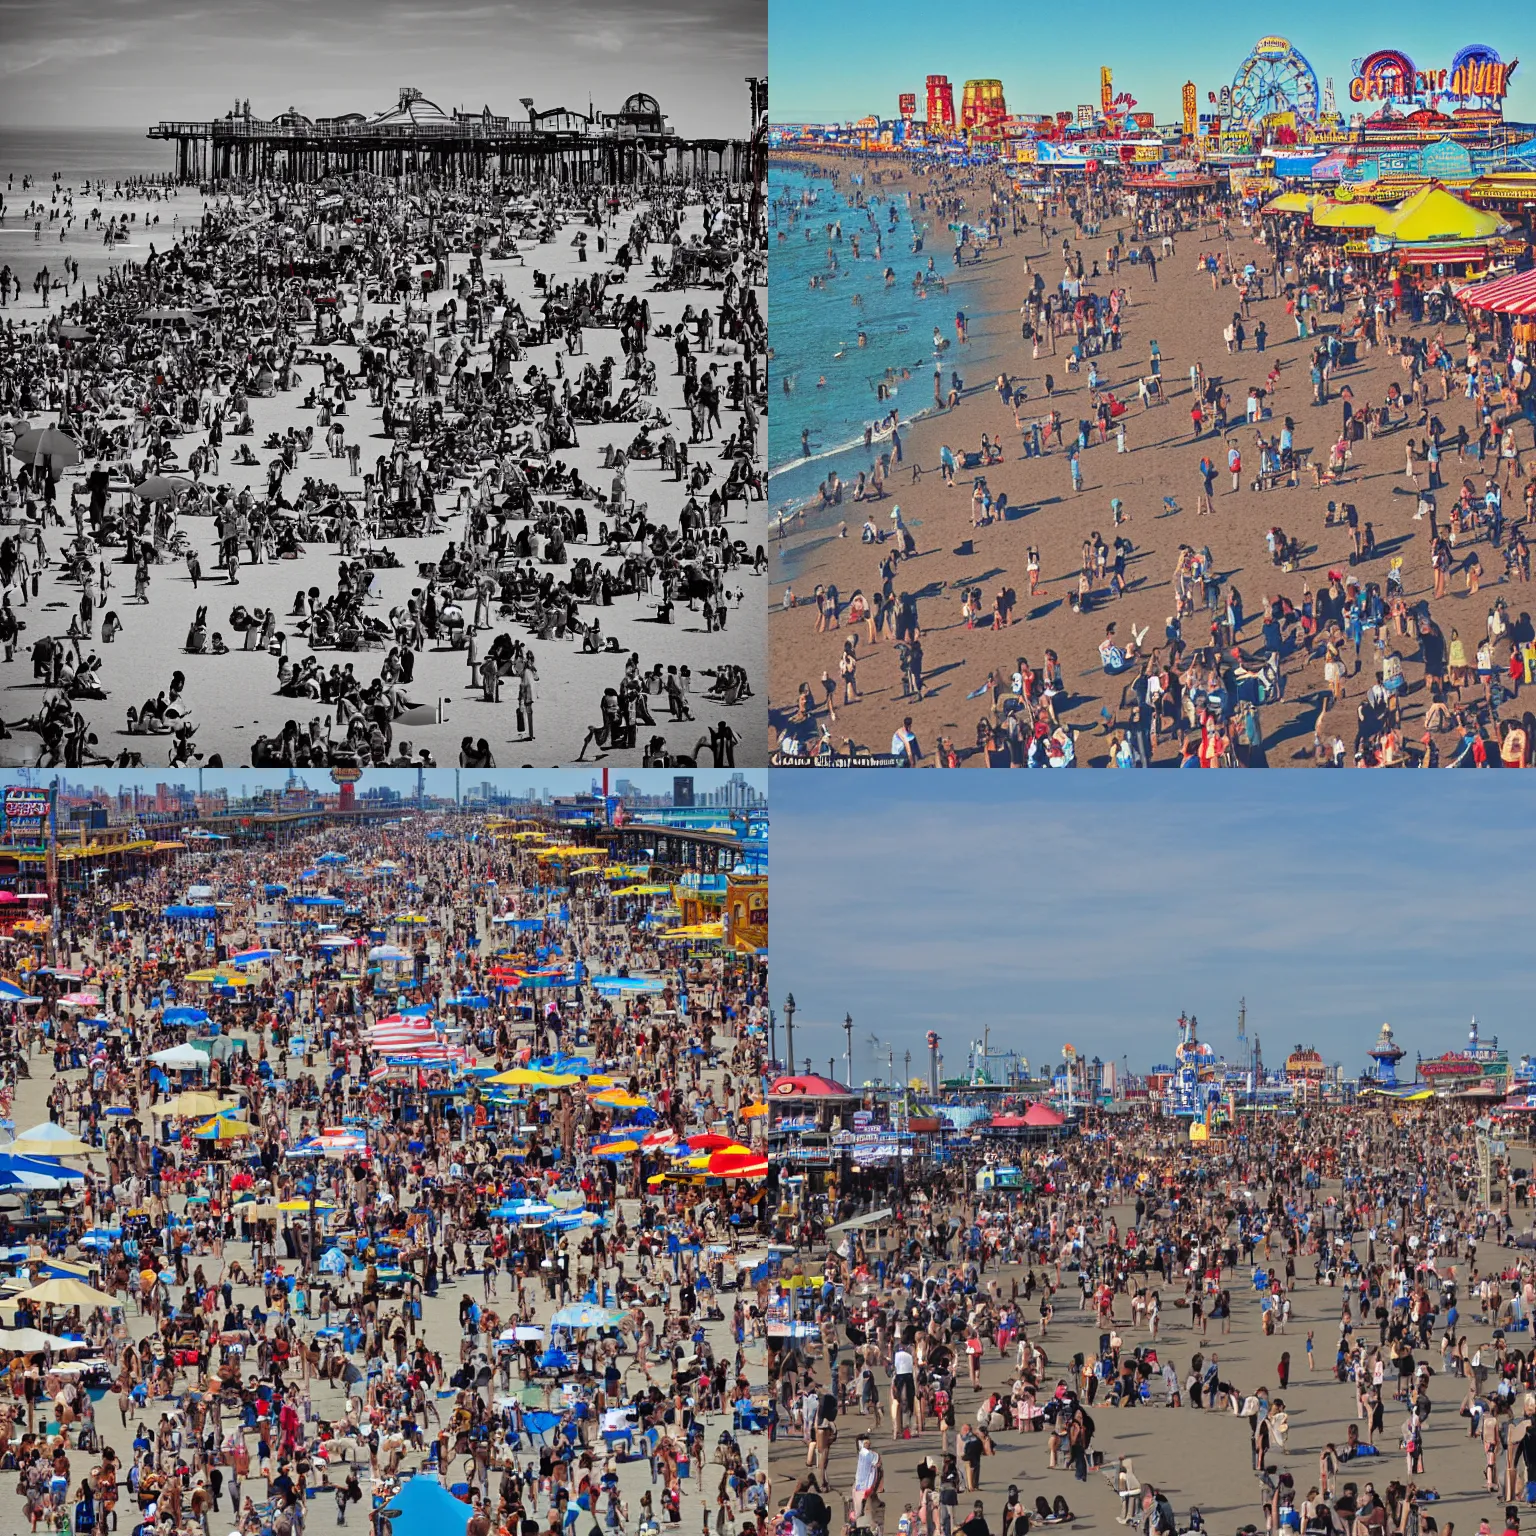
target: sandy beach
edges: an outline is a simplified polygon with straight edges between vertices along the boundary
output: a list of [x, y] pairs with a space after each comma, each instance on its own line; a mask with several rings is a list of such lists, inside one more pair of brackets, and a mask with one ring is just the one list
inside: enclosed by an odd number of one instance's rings
[[[838, 750], [883, 752], [908, 715], [927, 766], [941, 737], [952, 739], [960, 763], [985, 764], [978, 725], [990, 721], [989, 672], [1006, 695], [1021, 657], [1037, 672], [1054, 650], [1063, 682], [1055, 713], [1073, 731], [1078, 764], [1104, 764], [1125, 721], [1135, 668], [1107, 677], [1098, 652], [1110, 623], [1122, 648], [1143, 634], [1143, 654], [1155, 654], [1175, 613], [1173, 585], [1182, 550], [1208, 554], [1219, 606], [1235, 588], [1243, 603], [1239, 647], [1253, 661], [1267, 601], [1282, 595], [1296, 610], [1328, 590], [1331, 575], [1375, 584], [1390, 598], [1389, 571], [1400, 570], [1406, 620], [1430, 615], [1448, 640], [1457, 629], [1470, 661], [1496, 600], [1507, 604], [1509, 633], [1522, 632], [1524, 588], [1475, 529], [1454, 545], [1455, 579], [1434, 598], [1429, 535], [1404, 458], [1408, 439], [1420, 439], [1417, 486], [1427, 485], [1418, 413], [1395, 412], [1390, 431], [1352, 443], [1346, 471], [1317, 485], [1311, 465], [1326, 466], [1339, 431], [1342, 389], [1358, 409], [1383, 405], [1390, 384], [1406, 385], [1405, 363], [1382, 345], [1333, 370], [1328, 404], [1314, 407], [1309, 358], [1317, 337], [1300, 340], [1275, 275], [1246, 309], [1247, 348], [1230, 352], [1222, 334], [1240, 305], [1230, 280], [1213, 282], [1204, 261], [1224, 252], [1232, 271], [1271, 267], [1274, 258], [1235, 217], [1227, 240], [1213, 221], [1174, 237], [1171, 255], [1153, 237], [1157, 272], [1124, 261], [1111, 279], [1106, 258], [1123, 216], [1082, 240], [1062, 214], [1003, 240], [965, 269], [964, 297], [935, 300], [935, 322], [951, 341], [942, 365], [964, 376], [958, 407], [912, 425], [880, 500], [807, 510], [773, 546], [770, 628], [771, 741], [788, 725], [802, 746], [825, 730]], [[1075, 491], [1067, 452], [1079, 418], [1092, 418], [1087, 365], [1069, 372], [1070, 332], [1036, 360], [1021, 335], [1020, 307], [1036, 272], [1052, 292], [1063, 275], [1062, 238], [1086, 263], [1085, 294], [1123, 290], [1122, 347], [1095, 358], [1102, 386], [1123, 402], [1124, 447], [1092, 430]], [[1359, 654], [1345, 646], [1340, 697], [1327, 713], [1322, 643], [1288, 645], [1277, 695], [1258, 705], [1262, 743], [1248, 758], [1274, 767], [1351, 760], [1359, 706], [1382, 662], [1368, 632]], [[865, 519], [889, 534], [896, 505], [917, 549], [895, 572], [892, 592], [916, 597], [923, 654], [924, 698], [902, 697], [902, 670], [888, 633], [875, 644], [859, 624], [856, 702], [838, 684], [835, 722], [825, 715], [823, 673], [838, 681], [850, 599], [881, 587], [880, 563], [891, 547], [860, 542]], [[1399, 655], [1404, 676], [1400, 736], [1443, 760], [1462, 738], [1451, 713], [1459, 707], [1497, 742], [1496, 723], [1472, 677], [1429, 723], [1419, 638], [1383, 623], [1384, 653]], [[1453, 444], [1441, 467], [1440, 531], [1465, 473], [1482, 499], [1476, 407], [1431, 379], [1429, 408], [1452, 438], [1466, 424], [1472, 439], [1461, 462]], [[1095, 570], [1087, 611], [1073, 611], [1085, 545], [1096, 533], [1108, 547], [1127, 539], [1123, 597]], [[1301, 473], [1256, 490], [1256, 431], [1275, 435], [1290, 416]], [[1192, 368], [1227, 395], [1228, 427], [1192, 437]], [[1180, 621], [1187, 658], [1213, 643], [1203, 589]], [[1059, 410], [1064, 438], [1033, 460], [1022, 455], [1031, 422]], [[964, 200], [973, 223], [992, 195], [987, 172], [943, 189]], [[818, 634], [815, 589], [836, 586], [844, 613], [841, 628]], [[971, 488], [978, 473], [1007, 512], [973, 527]], [[1400, 316], [1396, 332], [1443, 337], [1449, 352], [1461, 353], [1461, 322], [1411, 327]], [[1157, 765], [1178, 763], [1187, 732], [1169, 724], [1150, 754]], [[1518, 460], [1502, 476], [1506, 524], [1524, 514]], [[1217, 468], [1213, 512], [1197, 515], [1202, 456]], [[1137, 383], [1151, 372], [1156, 342], [1164, 403], [1143, 404]], [[1017, 420], [995, 388], [1000, 371], [1028, 391]], [[808, 683], [818, 706], [813, 724], [794, 721], [799, 685]], [[1274, 527], [1300, 546], [1284, 569], [1269, 553]], [[1017, 597], [1004, 634], [994, 628], [995, 600], [1006, 589]], [[963, 461], [951, 487], [937, 471], [945, 444]], [[1345, 507], [1352, 504], [1365, 551], [1355, 562]], [[954, 341], [953, 312], [963, 307], [971, 321], [969, 342]], [[1264, 391], [1261, 419], [1244, 421], [1251, 387]], [[1001, 461], [979, 466], [983, 436], [1002, 447]], [[1464, 570], [1480, 548], [1481, 590], [1472, 590]], [[1039, 550], [1039, 593], [1030, 595], [1029, 549]], [[963, 616], [965, 594], [980, 589], [979, 618]], [[1236, 490], [1227, 471], [1229, 448], [1243, 456]], [[1515, 443], [1529, 455], [1530, 425], [1518, 424]], [[1258, 352], [1252, 336], [1262, 321], [1268, 345]], [[1496, 648], [1495, 671], [1503, 671], [1508, 642]], [[1324, 313], [1322, 335], [1345, 317]], [[845, 181], [856, 162], [835, 161]], [[1500, 712], [1518, 716], [1523, 697]]]
[[[458, 762], [462, 739], [485, 740], [497, 765], [552, 766], [577, 760], [590, 727], [601, 725], [600, 697], [621, 684], [632, 655], [644, 675], [658, 664], [687, 671], [690, 721], [669, 719], [667, 697], [652, 698], [656, 727], [641, 726], [632, 745], [584, 746], [616, 764], [639, 765], [646, 755], [712, 762], [721, 727], [734, 725], [743, 764], [765, 756], [750, 699], [732, 705], [705, 697], [718, 668], [738, 667], [758, 681], [763, 675], [762, 582], [751, 561], [761, 533], [743, 500], [727, 502], [721, 527], [745, 557], [729, 569], [719, 624], [707, 629], [696, 597], [677, 601], [668, 622], [659, 621], [659, 591], [622, 594], [598, 610], [603, 649], [584, 653], [577, 633], [535, 644], [534, 740], [517, 728], [518, 678], [510, 677], [498, 703], [489, 703], [464, 645], [444, 638], [420, 651], [406, 694], [415, 708], [397, 721], [389, 748], [394, 761], [407, 743], [440, 764]], [[296, 593], [336, 590], [338, 542], [301, 542], [297, 559], [241, 564], [238, 585], [226, 592], [214, 519], [181, 517], [178, 526], [201, 557], [203, 576], [196, 588], [183, 558], [151, 566], [148, 603], [135, 601], [133, 567], [105, 550], [111, 587], [97, 604], [97, 618], [115, 611], [122, 629], [111, 645], [92, 644], [106, 700], [79, 700], [101, 757], [137, 752], [147, 763], [162, 759], [170, 743], [128, 734], [123, 717], [184, 674], [185, 717], [196, 723], [195, 747], [232, 765], [250, 763], [254, 741], [292, 721], [313, 740], [344, 735], [327, 701], [277, 697], [276, 659], [260, 649], [246, 650], [229, 621], [235, 608], [274, 610], [291, 661], [352, 662], [364, 683], [379, 671], [379, 654], [342, 657], [313, 646], [295, 621]], [[317, 427], [312, 395], [332, 362], [357, 370], [359, 352], [342, 339], [302, 351], [291, 388], [249, 400], [255, 463], [235, 463], [239, 438], [226, 439], [216, 482], [259, 499], [268, 491], [269, 441]], [[13, 664], [0, 673], [11, 725], [31, 713], [47, 690], [28, 664], [28, 651], [46, 633], [64, 637], [81, 594], [56, 557], [65, 532], [48, 532], [51, 559], [36, 595], [15, 593], [12, 602], [26, 627]], [[460, 474], [439, 496], [439, 529], [425, 537], [386, 541], [400, 563], [374, 570], [365, 610], [382, 620], [425, 590], [421, 573], [466, 543], [468, 517], [459, 494], [474, 481]], [[576, 241], [576, 209], [567, 209], [551, 239], [523, 241], [515, 259], [484, 261], [484, 275], [530, 311], [542, 304], [544, 289], [590, 276], [590, 248]], [[392, 446], [379, 403], [360, 388], [344, 421], [347, 442], [361, 442], [360, 474], [328, 450], [321, 427], [294, 474], [336, 484], [344, 498], [362, 500], [363, 478]], [[626, 365], [616, 327], [591, 325], [572, 354], [562, 333], [528, 349], [522, 366], [556, 378]], [[558, 455], [587, 485], [606, 488], [613, 478], [612, 450], [628, 451], [636, 425], [621, 421], [581, 424], [575, 444]], [[628, 494], [655, 522], [675, 528], [689, 488], [652, 458], [635, 458], [628, 472]], [[649, 277], [651, 257], [671, 258], [668, 245], [649, 248], [628, 289], [648, 299], [653, 327], [672, 329], [710, 297], [706, 288], [661, 288]], [[411, 310], [420, 333], [447, 337], [444, 313], [471, 262], [467, 252], [446, 255], [447, 281]], [[663, 341], [653, 399], [681, 442], [691, 428], [670, 343]], [[733, 467], [721, 448], [741, 426], [741, 413], [724, 402], [722, 423], [692, 454], [718, 486]], [[72, 295], [55, 294], [51, 311], [26, 286], [1, 319], [35, 327]], [[626, 554], [600, 543], [594, 514], [589, 540], [572, 543], [571, 556], [617, 573]], [[405, 311], [382, 294], [346, 304], [360, 331]], [[185, 646], [197, 614], [206, 605], [206, 628], [222, 633], [229, 655], [189, 654]], [[740, 346], [715, 334], [696, 362], [727, 375], [742, 356]], [[606, 236], [619, 242], [645, 203], [627, 199]], [[701, 234], [704, 204], [692, 200], [683, 215], [681, 240]], [[60, 486], [62, 506], [92, 467], [85, 462]], [[39, 755], [20, 734], [4, 751], [22, 760]], [[32, 410], [26, 418], [34, 427], [55, 419], [56, 413]], [[200, 432], [179, 444], [181, 473]], [[499, 624], [477, 645], [480, 659]]]

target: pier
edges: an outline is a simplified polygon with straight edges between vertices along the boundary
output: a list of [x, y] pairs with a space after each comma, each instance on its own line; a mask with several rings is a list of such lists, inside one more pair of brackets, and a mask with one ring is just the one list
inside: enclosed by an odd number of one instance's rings
[[210, 121], [167, 120], [150, 127], [147, 137], [176, 144], [176, 178], [187, 183], [312, 183], [362, 172], [388, 178], [424, 177], [442, 186], [494, 178], [523, 181], [551, 179], [570, 185], [596, 185], [717, 176], [739, 181], [749, 179], [760, 162], [751, 139], [680, 137], [666, 121], [655, 99], [643, 92], [631, 95], [617, 112], [575, 111], [559, 107], [540, 111], [524, 98], [526, 117], [514, 119], [490, 111], [447, 113], [409, 86], [401, 89], [397, 106], [379, 114], [310, 119], [292, 107], [270, 120], [253, 115], [248, 100], [224, 117]]

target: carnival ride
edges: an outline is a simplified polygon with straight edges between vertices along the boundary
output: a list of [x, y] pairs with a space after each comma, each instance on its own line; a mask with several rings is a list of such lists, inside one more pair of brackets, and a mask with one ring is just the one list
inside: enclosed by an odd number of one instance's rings
[[1231, 85], [1232, 117], [1249, 128], [1274, 115], [1292, 113], [1298, 124], [1315, 122], [1319, 114], [1320, 94], [1317, 77], [1310, 63], [1286, 38], [1273, 36], [1261, 39], [1239, 66]]

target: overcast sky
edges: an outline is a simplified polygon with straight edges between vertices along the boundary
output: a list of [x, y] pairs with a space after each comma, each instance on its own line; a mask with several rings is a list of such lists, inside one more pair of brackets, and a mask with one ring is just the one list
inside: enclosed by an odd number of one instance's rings
[[292, 104], [311, 117], [392, 106], [399, 86], [413, 85], [447, 111], [462, 107], [520, 116], [519, 97], [530, 96], [540, 108], [558, 105], [614, 110], [635, 90], [653, 94], [682, 136], [747, 137], [751, 124], [745, 76], [766, 73], [766, 0], [681, 0], [667, 4], [612, 0], [480, 0], [448, 0], [440, 6], [407, 0], [256, 0], [251, 4], [199, 4], [194, 0], [0, 0], [0, 121], [13, 126], [137, 126], [168, 118], [205, 118], [227, 113], [237, 97], [249, 97], [258, 114], [274, 115]]
[[773, 774], [772, 993], [784, 1053], [782, 999], [796, 996], [796, 1057], [843, 1072], [844, 1013], [853, 1014], [856, 1081], [885, 1073], [887, 1052], [870, 1047], [871, 1033], [913, 1054], [913, 1073], [926, 1072], [925, 1031], [939, 1031], [950, 1076], [963, 1072], [967, 1046], [990, 1023], [992, 1043], [1020, 1049], [1036, 1069], [1059, 1063], [1062, 1044], [1139, 1069], [1171, 1058], [1180, 1009], [1196, 1013], [1203, 1037], [1233, 1060], [1240, 997], [1271, 1065], [1303, 1043], [1358, 1074], [1384, 1019], [1413, 1058], [1464, 1044], [1471, 1014], [1517, 1058], [1536, 1047], [1527, 947], [1536, 787], [1527, 776], [1429, 773], [999, 774], [798, 771]]

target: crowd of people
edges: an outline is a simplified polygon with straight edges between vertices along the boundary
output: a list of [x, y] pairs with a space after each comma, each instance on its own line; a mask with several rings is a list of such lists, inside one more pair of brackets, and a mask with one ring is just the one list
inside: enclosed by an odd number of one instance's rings
[[[338, 192], [298, 187], [289, 197], [204, 199], [201, 217], [153, 234], [146, 260], [0, 319], [0, 479], [6, 660], [29, 658], [43, 697], [20, 725], [42, 740], [38, 757], [50, 766], [143, 759], [148, 752], [266, 766], [386, 763], [406, 736], [428, 764], [452, 741], [449, 700], [501, 749], [558, 761], [574, 755], [587, 715], [570, 696], [628, 698], [620, 677], [692, 661], [704, 707], [734, 708], [753, 696], [739, 620], [767, 557], [742, 528], [760, 484], [765, 263], [745, 188], [718, 180], [598, 188], [405, 185], [359, 176]], [[628, 705], [603, 730], [602, 750], [638, 753], [646, 710]], [[261, 566], [336, 555], [332, 574], [281, 580]], [[266, 694], [280, 702], [230, 713], [221, 703]], [[268, 658], [261, 673], [235, 659], [243, 651]]]
[[50, 940], [19, 932], [6, 941], [7, 975], [30, 1000], [17, 1006], [0, 1112], [22, 1130], [41, 1114], [71, 1194], [45, 1220], [0, 1214], [9, 1262], [19, 1272], [14, 1329], [1, 1332], [0, 1456], [32, 1528], [180, 1536], [303, 1532], [311, 1500], [335, 1501], [336, 1522], [387, 1534], [418, 1471], [459, 1498], [456, 1530], [529, 1536], [544, 1526], [652, 1533], [694, 1504], [718, 1533], [754, 1531], [762, 1500], [749, 1357], [761, 1335], [759, 1175], [705, 1179], [699, 1158], [753, 1139], [766, 965], [713, 944], [666, 938], [649, 898], [627, 898], [585, 832], [565, 825], [547, 837], [472, 817], [423, 818], [365, 830], [310, 834], [282, 847], [188, 855], [148, 876], [73, 893]]
[[1437, 1105], [1426, 1108], [1320, 1108], [1299, 1119], [1257, 1116], [1237, 1134], [1190, 1144], [1184, 1123], [1153, 1115], [1092, 1121], [1016, 1151], [993, 1149], [894, 1172], [846, 1167], [816, 1191], [810, 1179], [791, 1180], [793, 1137], [781, 1159], [777, 1235], [787, 1252], [770, 1368], [775, 1404], [774, 1468], [796, 1536], [821, 1530], [1021, 1536], [1035, 1526], [1115, 1519], [1150, 1536], [1174, 1536], [1214, 1525], [1275, 1536], [1421, 1536], [1463, 1528], [1519, 1530], [1519, 1507], [1536, 1495], [1536, 1355], [1525, 1345], [1536, 1288], [1529, 1221], [1530, 1153], [1496, 1149], [1483, 1187], [1473, 1113]]

